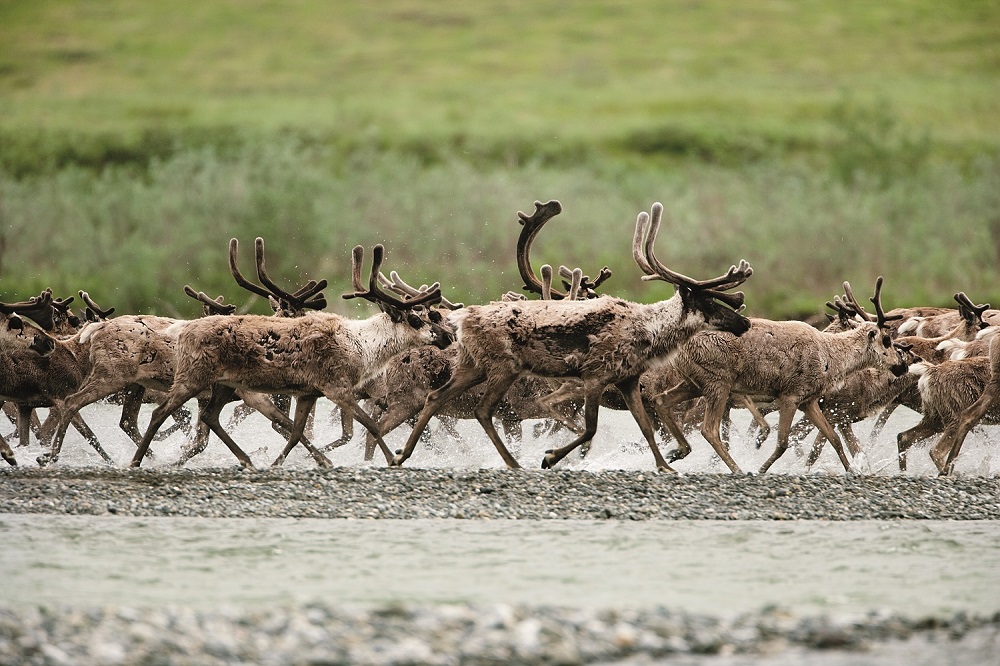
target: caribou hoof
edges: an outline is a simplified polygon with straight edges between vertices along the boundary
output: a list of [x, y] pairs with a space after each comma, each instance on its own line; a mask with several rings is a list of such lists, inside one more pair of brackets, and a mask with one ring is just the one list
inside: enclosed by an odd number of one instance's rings
[[403, 464], [404, 460], [400, 452], [397, 452], [393, 457], [389, 464], [390, 467], [399, 467]]
[[686, 451], [679, 448], [676, 448], [671, 450], [666, 453], [665, 458], [668, 463], [675, 462], [684, 458], [690, 453], [690, 450]]
[[43, 453], [36, 458], [37, 463], [40, 467], [44, 467], [48, 465], [57, 461], [57, 456], [55, 456], [50, 453]]
[[668, 465], [657, 465], [657, 472], [663, 472], [673, 474], [679, 474], [676, 470], [672, 468]]
[[932, 449], [930, 456], [938, 471], [939, 476], [943, 476], [947, 475], [947, 455], [941, 456], [936, 456], [934, 451]]
[[5, 461], [12, 466], [19, 466], [14, 456], [5, 453], [1, 455]]
[[541, 469], [551, 469], [557, 461], [554, 455], [552, 450], [547, 450], [542, 460], [541, 465]]

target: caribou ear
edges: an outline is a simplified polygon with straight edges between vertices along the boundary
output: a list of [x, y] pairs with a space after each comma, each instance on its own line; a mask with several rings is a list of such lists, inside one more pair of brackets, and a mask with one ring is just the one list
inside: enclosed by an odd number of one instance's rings
[[408, 312], [406, 316], [407, 322], [411, 327], [415, 329], [419, 329], [423, 327], [425, 323], [421, 318], [412, 312]]
[[50, 337], [39, 335], [35, 335], [32, 342], [29, 346], [30, 349], [36, 352], [41, 356], [45, 356], [52, 353], [55, 347], [55, 343]]
[[443, 317], [439, 311], [433, 309], [429, 311], [429, 317], [431, 322], [435, 324], [439, 324], [443, 321]]

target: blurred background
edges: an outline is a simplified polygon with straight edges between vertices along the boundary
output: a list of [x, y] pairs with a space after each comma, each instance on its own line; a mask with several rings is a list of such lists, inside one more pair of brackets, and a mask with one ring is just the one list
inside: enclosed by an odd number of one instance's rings
[[1000, 303], [1000, 4], [994, 0], [764, 1], [711, 0], [610, 2], [545, 0], [460, 2], [176, 1], [168, 3], [0, 0], [0, 300], [22, 300], [49, 286], [62, 298], [82, 289], [119, 312], [193, 316], [201, 307], [181, 292], [185, 283], [262, 314], [270, 309], [234, 284], [227, 267], [228, 240], [240, 238], [243, 273], [252, 273], [252, 239], [265, 238], [269, 273], [284, 285], [328, 278], [331, 310], [352, 313], [369, 307], [337, 297], [350, 289], [350, 249], [356, 244], [386, 244], [385, 270], [397, 270], [411, 284], [439, 280], [451, 301], [484, 302], [521, 287], [514, 260], [519, 211], [531, 212], [535, 200], [560, 199], [564, 211], [537, 237], [532, 263], [577, 266], [593, 277], [606, 264], [615, 272], [602, 291], [643, 302], [667, 298], [670, 285], [641, 282], [629, 250], [636, 214], [660, 200], [667, 210], [656, 253], [672, 269], [700, 278], [716, 276], [743, 257], [756, 269], [745, 287], [749, 315], [816, 318], [847, 279], [861, 293], [885, 275], [884, 305], [953, 305], [952, 294], [964, 289], [974, 301]]

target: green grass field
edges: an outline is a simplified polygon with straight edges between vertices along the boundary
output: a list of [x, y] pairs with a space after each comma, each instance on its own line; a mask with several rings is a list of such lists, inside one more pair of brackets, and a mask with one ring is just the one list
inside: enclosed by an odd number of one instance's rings
[[[513, 260], [517, 210], [530, 211], [534, 200], [560, 199], [566, 211], [539, 238], [533, 258], [595, 272], [605, 264], [616, 272], [605, 291], [641, 300], [665, 297], [670, 288], [640, 282], [628, 251], [635, 214], [662, 200], [671, 219], [658, 244], [660, 258], [683, 273], [713, 276], [745, 256], [757, 270], [745, 288], [751, 314], [776, 317], [815, 315], [846, 279], [866, 291], [879, 273], [886, 275], [886, 305], [947, 304], [956, 290], [1000, 302], [1000, 2], [982, 2], [557, 2], [214, 2], [134, 3], [0, 2], [0, 299], [15, 300], [50, 285], [62, 296], [82, 288], [121, 310], [192, 314], [198, 309], [180, 291], [184, 283], [245, 303], [225, 268], [228, 238], [238, 236], [248, 251], [257, 234], [267, 239], [270, 271], [290, 281], [326, 277], [334, 294], [348, 290], [350, 246], [385, 242], [388, 265], [413, 281], [440, 279], [452, 300], [483, 301], [520, 286]], [[331, 308], [350, 311], [351, 304], [332, 299]]]

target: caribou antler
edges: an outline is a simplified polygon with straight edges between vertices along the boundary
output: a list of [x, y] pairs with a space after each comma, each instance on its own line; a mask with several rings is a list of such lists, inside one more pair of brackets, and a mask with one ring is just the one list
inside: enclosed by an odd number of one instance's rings
[[953, 296], [959, 305], [959, 309], [963, 312], [963, 317], [970, 322], [978, 322], [985, 327], [982, 317], [984, 313], [990, 308], [990, 303], [977, 305], [972, 302], [965, 292], [958, 292]]
[[17, 313], [29, 318], [45, 330], [52, 330], [54, 323], [53, 317], [54, 313], [52, 294], [51, 289], [46, 289], [35, 297], [31, 297], [26, 301], [11, 303], [0, 302], [0, 312], [7, 314]]
[[269, 298], [274, 295], [264, 288], [246, 279], [239, 270], [237, 261], [238, 249], [238, 240], [235, 238], [231, 238], [229, 248], [229, 262], [231, 273], [238, 285], [243, 288], [253, 293], [265, 298]]
[[742, 307], [744, 300], [743, 292], [725, 293], [726, 290], [731, 289], [745, 282], [752, 274], [752, 267], [747, 261], [741, 260], [739, 264], [730, 267], [726, 274], [707, 280], [696, 280], [668, 268], [657, 259], [653, 248], [662, 218], [663, 206], [658, 202], [653, 204], [650, 215], [642, 211], [637, 218], [635, 234], [633, 238], [633, 258], [645, 274], [642, 280], [662, 280], [680, 287], [706, 294], [737, 310]]
[[327, 280], [318, 281], [311, 280], [294, 293], [289, 293], [283, 290], [267, 275], [264, 258], [264, 243], [262, 238], [258, 237], [255, 241], [255, 260], [259, 279], [264, 286], [257, 285], [243, 276], [238, 267], [238, 242], [236, 238], [231, 239], [229, 249], [229, 262], [231, 273], [239, 286], [255, 294], [276, 302], [277, 309], [289, 310], [322, 309], [328, 305], [324, 295], [320, 293], [327, 285]]
[[30, 297], [27, 302], [30, 304], [51, 304], [53, 297], [51, 288], [46, 288], [37, 296]]
[[835, 296], [832, 302], [827, 300], [826, 306], [831, 309], [836, 311], [838, 319], [845, 324], [852, 320], [856, 313], [854, 309], [839, 296]]
[[541, 279], [541, 300], [552, 300], [552, 287], [553, 273], [551, 265], [545, 264], [540, 267]]
[[288, 304], [294, 309], [303, 309], [314, 306], [309, 303], [322, 303], [322, 306], [315, 309], [321, 309], [326, 306], [326, 300], [320, 292], [327, 287], [327, 280], [320, 280], [319, 282], [311, 281], [301, 288], [294, 294], [287, 292], [278, 286], [267, 274], [265, 266], [264, 239], [258, 236], [255, 240], [255, 254], [257, 273], [260, 281], [276, 298]]
[[[599, 296], [596, 292], [597, 287], [612, 276], [612, 271], [606, 266], [601, 269], [596, 280], [592, 281], [589, 276], [583, 275], [581, 270], [581, 277], [579, 294], [582, 294], [584, 298], [595, 298]], [[560, 276], [564, 281], [564, 288], [569, 289], [572, 283], [573, 275], [573, 271], [564, 266], [560, 266], [559, 272]]]
[[[535, 212], [530, 216], [518, 210], [519, 222], [523, 227], [519, 236], [516, 253], [516, 260], [519, 272], [524, 284], [524, 289], [541, 295], [543, 283], [533, 272], [529, 258], [530, 246], [543, 225], [562, 210], [561, 205], [558, 201], [552, 200], [546, 203], [535, 202]], [[580, 293], [587, 298], [597, 297], [596, 289], [612, 275], [612, 271], [606, 266], [601, 269], [596, 280], [591, 281], [588, 276], [582, 276]], [[558, 300], [565, 299], [568, 295], [549, 286], [549, 299]], [[571, 280], [571, 271], [567, 270], [564, 275], [560, 269], [560, 274]], [[565, 284], [567, 290], [570, 284]]]
[[292, 295], [301, 302], [304, 308], [320, 310], [325, 308], [327, 304], [324, 294], [320, 293], [328, 284], [325, 279], [318, 282], [314, 280], [310, 280], [301, 288]]
[[884, 280], [883, 276], [878, 276], [876, 282], [874, 295], [870, 299], [876, 310], [876, 323], [881, 328], [885, 328], [887, 321], [900, 320], [904, 318], [901, 314], [887, 316], [884, 311], [881, 301], [881, 290]]
[[752, 268], [746, 260], [741, 260], [739, 266], [731, 266], [727, 274], [706, 280], [697, 280], [669, 269], [656, 258], [654, 250], [654, 243], [662, 221], [663, 205], [657, 202], [653, 204], [643, 249], [646, 265], [652, 271], [641, 279], [648, 280], [660, 279], [676, 285], [699, 291], [710, 290], [728, 290], [745, 282], [752, 274]]
[[884, 327], [887, 322], [895, 320], [902, 319], [904, 315], [898, 315], [886, 316], [881, 304], [881, 290], [885, 279], [881, 276], [877, 276], [874, 295], [869, 299], [876, 308], [876, 314], [872, 315], [865, 310], [856, 297], [849, 282], [845, 281], [843, 285], [845, 291], [844, 300], [847, 306], [863, 319], [867, 321], [876, 323], [880, 327]]
[[355, 246], [352, 251], [352, 281], [355, 291], [351, 293], [343, 294], [343, 299], [362, 298], [382, 307], [386, 306], [400, 310], [409, 310], [421, 305], [434, 304], [441, 300], [441, 292], [439, 287], [425, 292], [421, 295], [407, 300], [398, 299], [380, 288], [378, 278], [384, 257], [384, 245], [378, 244], [373, 249], [372, 267], [367, 289], [361, 281], [361, 273], [364, 249], [361, 245]]
[[567, 278], [571, 281], [567, 285], [564, 281], [564, 285], [567, 289], [567, 298], [570, 300], [577, 300], [581, 292], [583, 277], [582, 269], [577, 267], [571, 270], [565, 266], [560, 266], [559, 271], [560, 276]]
[[212, 299], [203, 292], [199, 291], [196, 292], [192, 287], [186, 284], [183, 288], [185, 293], [189, 296], [204, 304], [206, 314], [225, 315], [232, 315], [238, 308], [234, 305], [224, 303], [224, 298], [221, 294], [216, 299]]
[[40, 309], [51, 305], [52, 301], [51, 289], [47, 289], [38, 296], [31, 297], [26, 301], [11, 303], [0, 302], [0, 312], [9, 313], [13, 313], [18, 310], [28, 310], [34, 308]]
[[102, 321], [107, 319], [115, 312], [115, 306], [104, 310], [97, 304], [87, 292], [81, 290], [77, 293], [87, 306], [85, 317], [88, 321]]
[[[415, 288], [403, 281], [396, 271], [391, 271], [388, 279], [381, 273], [379, 273], [379, 280], [382, 284], [403, 296], [412, 297], [419, 296], [429, 291], [440, 288], [440, 283], [436, 282], [431, 285], [422, 285], [418, 288]], [[454, 310], [464, 308], [464, 303], [454, 303], [442, 296], [441, 300], [439, 304], [447, 309]]]
[[887, 322], [905, 318], [900, 314], [887, 316], [883, 308], [881, 301], [881, 291], [884, 281], [883, 276], [877, 276], [874, 294], [870, 299], [876, 309], [876, 315], [869, 314], [856, 298], [849, 282], [845, 281], [843, 285], [845, 291], [844, 300], [847, 306], [863, 319], [867, 321], [874, 322], [880, 327], [884, 327]]
[[[543, 204], [537, 201], [534, 203], [535, 211], [530, 217], [521, 211], [516, 212], [522, 228], [518, 240], [516, 252], [516, 262], [521, 277], [524, 282], [524, 289], [537, 294], [541, 294], [543, 284], [534, 273], [531, 267], [529, 255], [531, 244], [543, 225], [562, 211], [560, 202], [556, 200], [551, 200]], [[552, 288], [550, 292], [552, 300], [560, 300], [566, 298], [565, 294]]]
[[64, 313], [68, 311], [70, 305], [74, 300], [73, 296], [64, 299], [62, 298], [52, 298], [52, 306], [56, 309]]
[[866, 321], [875, 322], [876, 318], [865, 310], [855, 296], [849, 281], [844, 281], [843, 286], [845, 292], [843, 298], [844, 305]]

